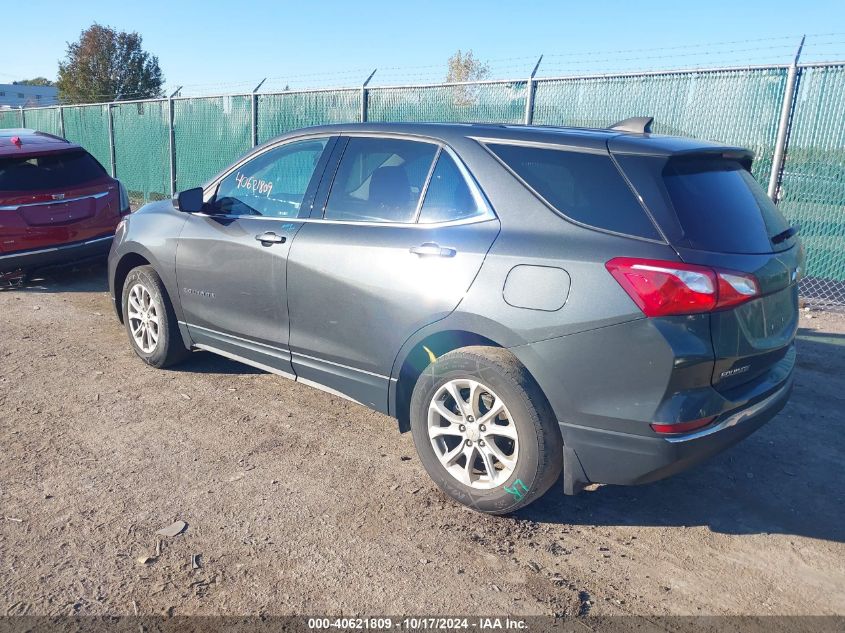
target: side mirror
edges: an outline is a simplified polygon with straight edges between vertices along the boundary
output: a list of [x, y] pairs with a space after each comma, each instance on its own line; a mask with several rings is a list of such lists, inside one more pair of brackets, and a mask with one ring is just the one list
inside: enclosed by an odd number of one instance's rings
[[177, 193], [177, 207], [180, 211], [190, 213], [203, 211], [204, 205], [203, 194], [203, 190], [200, 186]]

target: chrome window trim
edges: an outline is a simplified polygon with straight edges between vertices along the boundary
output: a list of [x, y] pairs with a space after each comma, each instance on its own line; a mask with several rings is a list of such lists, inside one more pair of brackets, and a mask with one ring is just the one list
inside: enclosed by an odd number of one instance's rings
[[327, 220], [319, 218], [287, 218], [235, 215], [209, 214], [198, 212], [185, 213], [190, 216], [233, 220], [244, 219], [304, 224], [312, 223], [317, 224], [330, 224], [354, 226], [387, 227], [400, 227], [416, 229], [432, 229], [473, 224], [495, 220], [497, 216], [478, 215], [467, 218], [436, 223], [409, 223], [387, 222], [372, 222], [341, 220]]
[[547, 149], [607, 156], [610, 152], [605, 148], [595, 148], [556, 142], [539, 141], [519, 139], [499, 138], [476, 136], [471, 136], [470, 138], [480, 144], [495, 157], [498, 158], [493, 151], [489, 149], [488, 144], [507, 145], [526, 147], [535, 147], [541, 149]]
[[57, 199], [48, 201], [28, 203], [23, 203], [15, 205], [10, 205], [0, 206], [0, 211], [13, 211], [21, 208], [25, 208], [41, 206], [46, 206], [78, 201], [90, 198], [99, 199], [104, 197], [111, 193], [111, 189], [106, 191], [71, 198]]

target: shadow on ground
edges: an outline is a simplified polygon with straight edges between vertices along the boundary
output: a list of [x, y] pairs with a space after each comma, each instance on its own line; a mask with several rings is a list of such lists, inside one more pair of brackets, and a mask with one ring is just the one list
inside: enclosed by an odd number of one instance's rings
[[602, 486], [573, 497], [564, 496], [557, 485], [542, 501], [519, 512], [517, 516], [541, 522], [617, 526], [706, 526], [717, 532], [732, 534], [778, 533], [845, 542], [845, 467], [842, 455], [845, 448], [845, 335], [819, 332], [802, 328], [798, 335], [798, 364], [795, 390], [788, 406], [769, 423], [738, 445], [691, 470], [662, 481], [637, 487]]
[[50, 293], [83, 292], [108, 292], [107, 267], [105, 260], [89, 263], [45, 269], [36, 271], [21, 283], [12, 281], [11, 286], [0, 282], [0, 291], [7, 292]]

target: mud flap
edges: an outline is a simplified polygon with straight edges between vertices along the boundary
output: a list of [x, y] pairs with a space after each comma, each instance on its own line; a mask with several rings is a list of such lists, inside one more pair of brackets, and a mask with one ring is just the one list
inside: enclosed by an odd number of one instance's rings
[[564, 445], [563, 450], [563, 491], [565, 495], [575, 495], [581, 492], [586, 485], [590, 483], [574, 450], [571, 446]]

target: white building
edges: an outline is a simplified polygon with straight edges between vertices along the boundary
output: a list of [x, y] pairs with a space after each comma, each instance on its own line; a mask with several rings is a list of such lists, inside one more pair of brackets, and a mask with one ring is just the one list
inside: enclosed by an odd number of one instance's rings
[[0, 84], [0, 108], [9, 107], [17, 108], [21, 106], [26, 107], [34, 107], [54, 105], [58, 103], [58, 89], [55, 87], [26, 85], [18, 84]]

